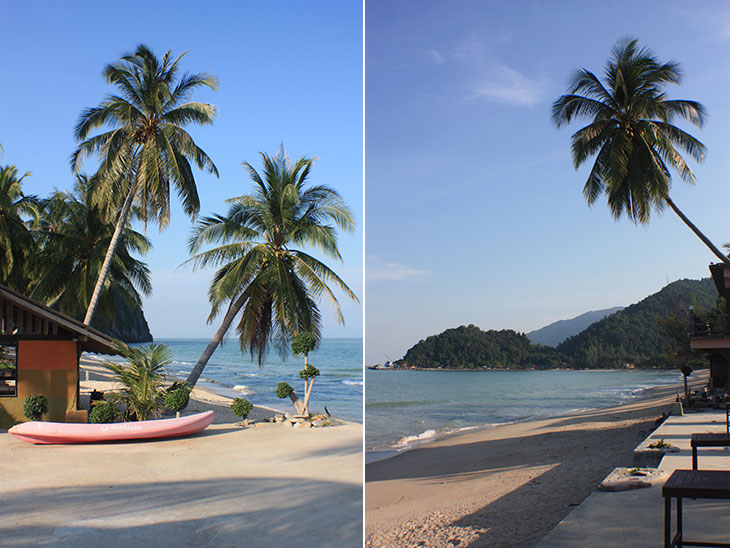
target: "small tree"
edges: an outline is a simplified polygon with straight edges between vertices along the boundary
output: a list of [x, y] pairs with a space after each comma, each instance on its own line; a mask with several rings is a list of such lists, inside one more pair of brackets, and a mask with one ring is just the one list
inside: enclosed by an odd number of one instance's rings
[[300, 378], [304, 380], [305, 385], [303, 409], [300, 414], [304, 415], [308, 415], [308, 405], [315, 377], [319, 375], [319, 370], [309, 364], [308, 357], [308, 353], [316, 347], [316, 339], [310, 332], [302, 332], [294, 337], [291, 344], [291, 349], [295, 355], [299, 355], [304, 354], [305, 368], [299, 372]]
[[685, 400], [687, 404], [687, 407], [689, 410], [690, 404], [688, 388], [688, 378], [693, 370], [690, 366], [685, 365], [680, 368], [684, 378]]
[[292, 402], [296, 410], [297, 414], [301, 415], [304, 414], [304, 409], [303, 402], [299, 399], [294, 390], [288, 383], [284, 382], [280, 382], [277, 386], [276, 393], [277, 397], [283, 399], [288, 396]]
[[236, 416], [240, 417], [243, 422], [247, 419], [248, 415], [253, 408], [253, 404], [246, 399], [236, 397], [231, 404], [231, 409]]
[[184, 385], [175, 387], [175, 384], [167, 392], [164, 399], [165, 407], [176, 412], [176, 417], [179, 418], [182, 410], [186, 408], [189, 402], [190, 393], [190, 389]]
[[47, 412], [48, 408], [48, 401], [45, 396], [38, 394], [34, 394], [28, 396], [25, 400], [23, 406], [23, 410], [25, 417], [32, 421], [37, 421], [41, 419], [43, 414]]

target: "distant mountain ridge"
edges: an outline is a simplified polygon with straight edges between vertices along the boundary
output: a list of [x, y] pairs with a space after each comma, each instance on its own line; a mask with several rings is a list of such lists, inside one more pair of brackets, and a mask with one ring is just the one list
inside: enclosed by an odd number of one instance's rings
[[555, 347], [566, 339], [579, 333], [592, 324], [615, 312], [622, 310], [625, 307], [619, 306], [601, 310], [587, 312], [573, 318], [565, 320], [560, 320], [526, 334], [532, 343]]
[[533, 344], [526, 335], [509, 329], [484, 331], [473, 325], [450, 329], [422, 340], [408, 350], [404, 358], [395, 362], [396, 368], [403, 367], [430, 369], [487, 369], [491, 368], [524, 369], [566, 367], [581, 369], [611, 369], [629, 367], [674, 367], [691, 361], [693, 366], [705, 363], [701, 353], [689, 353], [688, 308], [691, 304], [700, 314], [721, 306], [713, 281], [708, 278], [700, 280], [682, 279], [669, 284], [657, 292], [632, 305], [607, 315], [554, 347]]

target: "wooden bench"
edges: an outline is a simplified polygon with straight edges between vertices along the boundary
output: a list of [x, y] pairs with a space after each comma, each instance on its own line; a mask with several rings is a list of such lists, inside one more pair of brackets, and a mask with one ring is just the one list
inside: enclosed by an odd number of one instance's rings
[[[726, 499], [730, 500], [730, 471], [722, 470], [685, 470], [679, 469], [674, 471], [662, 488], [662, 495], [665, 501], [664, 522], [664, 548], [670, 548], [687, 546], [730, 547], [730, 543], [691, 541], [683, 539], [682, 520], [682, 498], [693, 498]], [[677, 524], [677, 532], [672, 538], [671, 531], [671, 498], [677, 498], [676, 518]]]
[[692, 470], [698, 470], [698, 460], [697, 451], [698, 447], [730, 447], [730, 434], [716, 433], [697, 433], [691, 435], [692, 461]]

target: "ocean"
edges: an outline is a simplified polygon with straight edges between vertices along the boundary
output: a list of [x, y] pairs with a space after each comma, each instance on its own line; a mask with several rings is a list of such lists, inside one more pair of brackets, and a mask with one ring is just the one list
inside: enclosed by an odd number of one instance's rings
[[[242, 354], [237, 339], [231, 339], [218, 347], [206, 366], [197, 385], [230, 397], [244, 397], [256, 405], [269, 407], [286, 411], [295, 411], [289, 398], [283, 399], [276, 398], [275, 389], [279, 382], [288, 382], [302, 399], [304, 387], [298, 373], [304, 366], [304, 358], [291, 355], [284, 361], [272, 350], [260, 368], [256, 360], [251, 361], [249, 353]], [[309, 353], [309, 363], [320, 370], [320, 375], [316, 378], [310, 401], [310, 411], [321, 411], [325, 406], [334, 417], [356, 422], [362, 422], [363, 381], [362, 338], [329, 338], [323, 340], [319, 349]], [[174, 361], [167, 369], [170, 374], [185, 378], [199, 358], [210, 339], [158, 339], [154, 343], [168, 345]], [[113, 357], [117, 361], [124, 361], [119, 357]]]
[[683, 391], [683, 376], [678, 370], [528, 371], [398, 371], [366, 370], [365, 434], [366, 461], [373, 461], [425, 442], [443, 434], [474, 428], [565, 414], [579, 410], [597, 408], [626, 403], [639, 396], [652, 387], [672, 385]]

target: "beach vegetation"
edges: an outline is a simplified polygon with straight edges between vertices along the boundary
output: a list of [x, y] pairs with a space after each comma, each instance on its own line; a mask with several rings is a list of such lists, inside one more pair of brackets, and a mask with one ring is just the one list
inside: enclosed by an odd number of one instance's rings
[[232, 411], [235, 415], [239, 417], [243, 420], [247, 419], [248, 415], [254, 407], [247, 399], [236, 397], [233, 401], [230, 406]]
[[293, 387], [289, 384], [285, 382], [279, 382], [276, 389], [276, 394], [278, 398], [283, 399], [287, 397], [294, 392]]
[[[126, 226], [134, 205], [138, 206], [142, 222], [153, 221], [162, 231], [170, 222], [170, 197], [174, 192], [180, 198], [184, 212], [193, 219], [199, 211], [199, 200], [191, 163], [217, 176], [217, 169], [206, 153], [197, 145], [183, 127], [190, 124], [205, 125], [213, 123], [216, 108], [211, 104], [188, 101], [193, 91], [201, 87], [217, 89], [217, 78], [209, 74], [180, 74], [180, 61], [184, 54], [174, 58], [170, 50], [159, 59], [146, 45], [139, 45], [134, 52], [123, 56], [118, 62], [107, 65], [102, 74], [118, 93], [109, 95], [97, 106], [83, 111], [75, 128], [75, 137], [79, 144], [71, 159], [72, 168], [78, 172], [85, 158], [93, 153], [99, 156], [99, 167], [94, 177], [97, 188], [95, 198], [99, 204], [113, 204], [116, 223], [84, 320], [87, 325], [91, 323], [122, 232]], [[94, 130], [103, 130], [92, 136]]]
[[296, 411], [298, 415], [304, 415], [304, 407], [303, 403], [299, 398], [294, 389], [289, 383], [284, 382], [280, 382], [277, 386], [275, 393], [278, 398], [283, 399], [289, 397], [292, 403], [295, 407]]
[[46, 396], [39, 394], [32, 394], [25, 399], [23, 405], [23, 412], [25, 417], [32, 421], [37, 421], [41, 419], [43, 415], [48, 411], [48, 400]]
[[143, 347], [131, 347], [121, 343], [117, 347], [118, 352], [126, 359], [128, 363], [118, 363], [107, 361], [102, 365], [116, 376], [116, 381], [122, 384], [122, 391], [109, 394], [107, 398], [116, 403], [121, 403], [125, 409], [124, 420], [136, 420], [140, 421], [157, 416], [164, 405], [165, 392], [163, 388], [165, 377], [164, 368], [171, 363], [171, 354], [167, 346], [153, 344]]
[[119, 417], [120, 413], [116, 405], [113, 401], [101, 401], [103, 402], [96, 403], [91, 410], [88, 417], [89, 423], [99, 424], [108, 423], [113, 423]]
[[32, 255], [34, 248], [33, 238], [25, 219], [36, 219], [38, 214], [37, 206], [38, 202], [36, 196], [23, 194], [23, 181], [30, 173], [19, 175], [17, 167], [13, 165], [0, 166], [0, 283], [21, 292], [26, 291], [31, 279], [30, 274]]
[[[94, 188], [91, 179], [84, 175], [78, 175], [73, 193], [57, 191], [47, 198], [39, 201], [39, 217], [32, 230], [38, 244], [37, 261], [42, 267], [33, 290], [33, 296], [73, 318], [83, 318], [105, 259], [106, 252], [115, 231], [115, 224], [94, 200]], [[120, 233], [115, 254], [108, 271], [107, 282], [98, 299], [98, 315], [91, 325], [107, 332], [111, 330], [122, 330], [142, 304], [142, 297], [151, 294], [150, 272], [146, 264], [134, 257], [133, 253], [145, 255], [151, 247], [149, 240], [142, 234], [133, 230], [128, 222]]]
[[176, 416], [179, 417], [181, 411], [185, 409], [189, 403], [190, 395], [190, 389], [185, 385], [181, 383], [174, 383], [178, 385], [174, 386], [167, 390], [164, 397], [164, 404], [167, 409], [176, 412]]
[[[248, 350], [253, 361], [255, 355], [260, 366], [271, 345], [283, 358], [288, 354], [290, 342], [297, 333], [309, 332], [318, 344], [321, 337], [321, 315], [316, 300], [323, 297], [332, 302], [338, 322], [344, 323], [339, 303], [331, 286], [335, 286], [349, 298], [357, 301], [357, 297], [339, 276], [325, 264], [299, 247], [310, 246], [341, 262], [337, 241], [337, 229], [354, 231], [354, 220], [349, 209], [335, 190], [325, 185], [309, 185], [309, 177], [313, 167], [314, 159], [301, 158], [291, 163], [282, 146], [278, 154], [273, 157], [261, 152], [263, 169], [260, 173], [248, 162], [243, 163], [254, 185], [253, 193], [230, 199], [228, 214], [205, 217], [198, 222], [189, 241], [189, 249], [194, 255], [189, 261], [195, 268], [218, 266], [208, 292], [212, 310], [207, 321], [211, 322], [225, 309], [224, 318], [218, 330], [187, 378], [188, 385], [194, 386], [209, 359], [237, 317], [236, 330], [242, 352]], [[220, 244], [212, 249], [203, 250], [206, 245]]]
[[579, 333], [565, 340], [556, 347], [531, 344], [528, 336], [511, 330], [483, 330], [473, 325], [449, 329], [420, 341], [408, 350], [403, 358], [396, 362], [397, 366], [430, 369], [520, 369], [570, 367], [580, 369], [605, 369], [624, 368], [628, 363], [640, 367], [675, 367], [686, 364], [696, 368], [704, 366], [702, 353], [688, 351], [687, 309], [690, 304], [697, 310], [714, 310], [725, 304], [717, 304], [717, 292], [710, 278], [701, 280], [679, 280], [668, 285], [658, 292], [595, 322]]
[[648, 445], [648, 448], [655, 449], [667, 449], [673, 447], [670, 443], [666, 442], [663, 438], [658, 441]]
[[625, 215], [635, 224], [648, 225], [652, 210], [660, 212], [668, 205], [721, 261], [730, 264], [730, 260], [691, 222], [670, 197], [672, 168], [686, 183], [695, 184], [695, 176], [679, 151], [687, 154], [699, 163], [704, 160], [706, 148], [699, 140], [672, 123], [676, 118], [702, 128], [705, 120], [705, 108], [698, 101], [667, 98], [665, 87], [681, 83], [681, 73], [678, 63], [671, 61], [662, 64], [649, 48], [639, 46], [638, 40], [625, 38], [615, 44], [605, 69], [603, 81], [590, 71], [581, 67], [573, 74], [568, 92], [557, 99], [552, 105], [552, 120], [558, 128], [579, 119], [589, 118], [590, 123], [573, 134], [571, 150], [574, 167], [578, 168], [591, 158], [596, 157], [582, 192], [590, 207], [605, 193], [610, 212], [616, 220]]
[[309, 364], [308, 357], [309, 352], [316, 348], [317, 341], [311, 333], [307, 332], [298, 333], [292, 340], [291, 345], [292, 352], [296, 355], [304, 355], [305, 368], [299, 372], [299, 377], [304, 380], [305, 385], [303, 407], [302, 414], [307, 415], [309, 414], [308, 406], [315, 378], [319, 375], [319, 370]]

